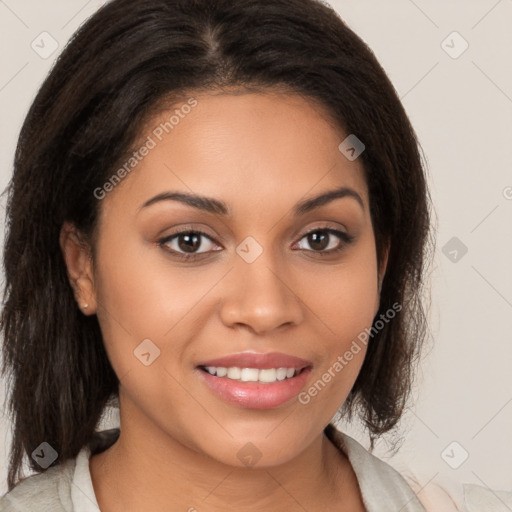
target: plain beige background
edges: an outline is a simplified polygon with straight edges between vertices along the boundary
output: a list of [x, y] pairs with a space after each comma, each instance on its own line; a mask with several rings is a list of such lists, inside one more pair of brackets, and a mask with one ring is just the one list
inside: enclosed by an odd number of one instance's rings
[[[422, 487], [422, 494], [433, 493], [437, 485], [443, 487], [458, 501], [462, 483], [472, 483], [497, 490], [512, 490], [512, 136], [512, 73], [510, 56], [512, 47], [512, 0], [427, 1], [423, 0], [338, 0], [330, 3], [350, 26], [372, 48], [397, 90], [415, 128], [428, 162], [429, 180], [437, 217], [437, 247], [431, 276], [432, 298], [430, 321], [433, 350], [424, 357], [416, 391], [416, 400], [402, 421], [405, 439], [399, 454], [391, 457], [383, 441], [374, 452]], [[14, 149], [23, 118], [53, 62], [75, 29], [104, 2], [97, 0], [0, 0], [0, 38], [1, 42], [0, 109], [2, 150], [0, 154], [0, 185], [3, 191], [11, 174]], [[7, 457], [11, 434], [3, 407], [0, 416], [0, 495], [6, 492]], [[53, 54], [43, 59], [30, 45], [45, 31], [60, 45]], [[368, 447], [367, 439], [358, 425], [342, 427]], [[117, 424], [115, 411], [105, 419], [104, 426]], [[5, 383], [0, 382], [0, 400], [5, 398]], [[2, 200], [2, 241], [4, 211]]]

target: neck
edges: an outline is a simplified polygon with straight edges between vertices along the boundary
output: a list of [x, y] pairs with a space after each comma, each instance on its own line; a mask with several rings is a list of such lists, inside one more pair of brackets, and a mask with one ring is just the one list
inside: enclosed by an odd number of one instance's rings
[[281, 506], [299, 510], [325, 510], [319, 503], [332, 502], [338, 509], [350, 494], [347, 488], [354, 485], [354, 476], [348, 459], [322, 432], [297, 456], [282, 464], [264, 467], [239, 467], [227, 465], [176, 440], [145, 417], [133, 412], [128, 404], [120, 403], [121, 429], [118, 441], [104, 452], [90, 457], [90, 467], [94, 490], [101, 510], [106, 512], [140, 510], [150, 510], [154, 512], [177, 510], [191, 512], [212, 512], [239, 509], [249, 512], [274, 510]]

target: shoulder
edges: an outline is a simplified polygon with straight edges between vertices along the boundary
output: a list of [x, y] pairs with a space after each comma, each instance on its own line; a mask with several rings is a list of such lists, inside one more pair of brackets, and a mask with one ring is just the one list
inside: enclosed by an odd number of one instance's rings
[[[39, 512], [73, 512], [73, 506], [72, 487], [78, 460], [80, 459], [88, 470], [88, 462], [90, 455], [101, 452], [116, 442], [120, 434], [120, 428], [111, 429], [95, 432], [90, 442], [82, 450], [76, 458], [68, 459], [59, 465], [51, 467], [44, 471], [27, 477], [22, 480], [9, 492], [0, 498], [0, 512], [25, 512], [35, 510]], [[94, 492], [91, 483], [90, 493]], [[85, 476], [86, 480], [91, 479]]]
[[76, 459], [70, 459], [59, 465], [51, 467], [42, 473], [34, 474], [23, 479], [9, 492], [0, 498], [0, 512], [25, 512], [29, 510], [36, 510], [39, 512], [72, 512], [71, 491], [71, 485]]
[[345, 453], [351, 464], [356, 475], [365, 505], [369, 511], [378, 511], [390, 510], [401, 510], [401, 512], [426, 512], [416, 494], [401, 474], [391, 466], [368, 451], [356, 440], [332, 427], [325, 430], [326, 434], [337, 447]]
[[472, 484], [463, 484], [464, 498], [464, 512], [479, 512], [484, 510], [489, 511], [512, 510], [512, 491], [505, 491], [495, 490], [478, 485]]

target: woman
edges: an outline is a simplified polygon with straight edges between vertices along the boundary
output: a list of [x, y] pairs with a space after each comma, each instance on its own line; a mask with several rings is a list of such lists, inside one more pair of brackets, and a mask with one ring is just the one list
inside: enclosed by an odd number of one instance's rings
[[[0, 501], [5, 510], [153, 511], [288, 510], [415, 511], [425, 510], [404, 478], [335, 427], [335, 418], [360, 415], [372, 442], [396, 427], [407, 402], [416, 362], [426, 332], [421, 294], [426, 257], [431, 253], [429, 196], [415, 134], [388, 78], [367, 46], [325, 4], [312, 0], [112, 0], [78, 30], [39, 91], [21, 130], [9, 192], [4, 260], [6, 280], [3, 320], [5, 373], [9, 372], [13, 439], [8, 479], [9, 491]], [[95, 432], [105, 406], [119, 403], [120, 429]], [[23, 478], [20, 471], [24, 455], [38, 474]]]

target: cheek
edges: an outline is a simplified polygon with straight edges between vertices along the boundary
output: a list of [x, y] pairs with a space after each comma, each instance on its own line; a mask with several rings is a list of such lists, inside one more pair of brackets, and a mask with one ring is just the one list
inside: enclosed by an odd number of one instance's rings
[[330, 275], [329, 284], [332, 290], [324, 295], [323, 302], [321, 296], [316, 295], [316, 299], [322, 307], [321, 311], [326, 316], [333, 331], [338, 333], [349, 334], [355, 329], [363, 328], [371, 322], [375, 313], [376, 281], [370, 269], [362, 269], [352, 268]]
[[373, 240], [369, 237], [360, 242], [342, 263], [315, 274], [314, 279], [308, 279], [303, 293], [307, 299], [306, 303], [320, 319], [322, 319], [337, 342], [342, 345], [347, 344], [363, 330], [371, 325], [378, 308], [377, 269], [376, 256]]
[[[97, 277], [98, 318], [107, 351], [117, 375], [124, 375], [131, 369], [140, 366], [140, 362], [134, 358], [134, 353], [145, 339], [150, 339], [159, 350], [163, 350], [167, 342], [172, 339], [173, 343], [173, 357], [180, 359], [181, 349], [178, 337], [172, 335], [179, 330], [182, 336], [184, 321], [198, 301], [197, 285], [191, 284], [190, 273], [179, 267], [172, 268], [171, 263], [160, 257], [155, 257], [159, 249], [139, 243], [131, 246], [126, 241], [121, 245], [113, 238], [103, 244], [97, 255], [99, 263]], [[203, 295], [211, 285], [208, 280], [201, 288]], [[121, 252], [117, 247], [124, 247]]]
[[315, 275], [314, 279], [305, 280], [303, 294], [306, 303], [312, 312], [312, 317], [318, 326], [317, 333], [322, 342], [317, 349], [322, 352], [321, 378], [325, 381], [334, 384], [330, 389], [340, 403], [344, 400], [358, 375], [371, 339], [368, 335], [378, 307], [377, 270], [376, 256], [373, 241], [369, 236], [367, 241], [362, 241], [340, 265], [333, 266], [327, 271]]

